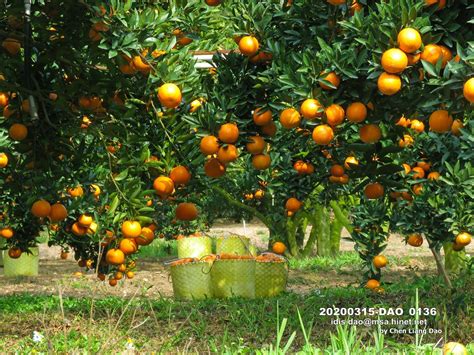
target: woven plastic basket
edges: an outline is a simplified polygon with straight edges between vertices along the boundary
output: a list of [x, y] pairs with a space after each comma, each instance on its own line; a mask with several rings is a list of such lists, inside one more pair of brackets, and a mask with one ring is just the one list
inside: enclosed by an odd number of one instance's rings
[[188, 237], [180, 239], [177, 242], [178, 258], [201, 258], [212, 253], [212, 239], [206, 236], [200, 237]]
[[255, 260], [253, 259], [240, 260], [236, 259], [226, 259], [224, 260], [216, 260], [213, 265], [211, 271], [211, 278], [214, 296], [218, 298], [240, 297], [249, 298], [255, 298]]
[[255, 272], [255, 297], [263, 298], [268, 297], [273, 297], [283, 292], [286, 288], [288, 274], [286, 262], [264, 261], [256, 261]]
[[250, 242], [249, 238], [243, 236], [231, 235], [233, 236], [218, 237], [216, 241], [216, 254], [222, 254], [243, 255], [250, 255], [251, 253], [250, 246]]
[[212, 297], [212, 289], [210, 271], [212, 264], [208, 262], [201, 261], [195, 262], [177, 265], [171, 265], [171, 275], [174, 294], [177, 299], [204, 299]]
[[16, 259], [13, 259], [9, 257], [7, 252], [4, 253], [4, 273], [5, 277], [30, 276], [38, 276], [39, 260], [39, 248], [30, 248], [31, 254], [25, 253], [27, 252], [22, 253], [20, 257]]

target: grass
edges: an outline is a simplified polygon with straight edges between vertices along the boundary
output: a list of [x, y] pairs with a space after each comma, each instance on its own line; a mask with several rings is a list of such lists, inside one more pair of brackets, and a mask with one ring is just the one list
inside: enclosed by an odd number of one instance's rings
[[160, 259], [172, 257], [177, 257], [177, 242], [174, 240], [155, 239], [152, 243], [145, 248], [141, 248], [139, 254], [139, 258], [144, 259]]
[[323, 271], [334, 270], [341, 271], [345, 267], [351, 266], [349, 267], [353, 268], [356, 266], [362, 266], [362, 261], [356, 252], [342, 252], [336, 257], [312, 257], [301, 259], [290, 259], [290, 269], [302, 270]]
[[[458, 280], [455, 284], [456, 290], [450, 293], [434, 278], [423, 278], [410, 285], [404, 283], [388, 285], [385, 293], [379, 294], [355, 287], [321, 289], [306, 296], [288, 292], [274, 299], [253, 300], [237, 299], [224, 300], [178, 301], [167, 298], [150, 299], [140, 296], [125, 299], [120, 297], [95, 298], [63, 298], [59, 296], [35, 296], [23, 294], [0, 298], [0, 348], [23, 353], [37, 352], [62, 352], [81, 351], [111, 353], [123, 351], [132, 346], [141, 352], [190, 352], [247, 353], [276, 354], [287, 345], [290, 352], [304, 350], [315, 354], [317, 349], [325, 349], [334, 353], [348, 347], [373, 353], [380, 348], [381, 334], [376, 332], [377, 328], [337, 326], [330, 322], [338, 317], [320, 316], [320, 308], [334, 307], [401, 307], [407, 310], [416, 304], [415, 287], [419, 289], [419, 307], [437, 308], [438, 315], [426, 317], [431, 328], [444, 330], [442, 335], [426, 334], [420, 343], [431, 353], [426, 343], [437, 343], [442, 337], [465, 343], [472, 341], [472, 308], [474, 294], [472, 279]], [[387, 334], [382, 342], [385, 353], [414, 349], [415, 336], [407, 334], [399, 335]], [[32, 333], [38, 331], [44, 338], [39, 342], [33, 341]], [[406, 315], [395, 318], [410, 319], [415, 317]]]

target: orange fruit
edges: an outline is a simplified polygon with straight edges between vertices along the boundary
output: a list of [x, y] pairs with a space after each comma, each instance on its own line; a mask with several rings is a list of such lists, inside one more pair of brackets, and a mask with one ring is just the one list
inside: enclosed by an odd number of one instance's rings
[[258, 136], [251, 136], [250, 138], [249, 136], [249, 141], [246, 145], [246, 147], [249, 153], [254, 154], [262, 154], [266, 147], [266, 143], [264, 139], [262, 137]]
[[368, 124], [361, 127], [360, 127], [359, 131], [360, 139], [365, 143], [369, 144], [378, 142], [381, 138], [382, 134], [381, 130], [379, 126], [375, 124]]
[[390, 96], [395, 94], [400, 91], [402, 84], [400, 77], [397, 75], [391, 74], [384, 72], [379, 76], [377, 83], [378, 87], [379, 90], [382, 94]]
[[299, 126], [301, 121], [301, 118], [299, 113], [296, 109], [292, 108], [287, 108], [282, 111], [280, 115], [280, 122], [284, 128], [289, 129], [295, 128]]
[[468, 245], [471, 243], [472, 237], [469, 233], [465, 232], [462, 232], [457, 235], [455, 239], [456, 244], [463, 247]]
[[[414, 54], [407, 54], [408, 64], [410, 66], [412, 66], [418, 63], [421, 58], [421, 53], [418, 53]], [[422, 80], [424, 79], [419, 79]]]
[[5, 168], [8, 164], [8, 156], [4, 153], [0, 153], [0, 168]]
[[[321, 77], [321, 80], [322, 79], [329, 82], [330, 83], [336, 88], [340, 85], [340, 79], [338, 75], [334, 72], [332, 71], [325, 75], [325, 73], [320, 74], [324, 77]], [[325, 90], [333, 90], [333, 88], [321, 82], [320, 81], [320, 86]]]
[[397, 39], [399, 46], [401, 50], [407, 53], [412, 53], [417, 51], [421, 47], [422, 43], [422, 39], [420, 33], [416, 29], [410, 28], [405, 28], [399, 32]]
[[158, 99], [162, 105], [168, 108], [174, 108], [178, 107], [182, 99], [182, 95], [180, 90], [178, 86], [171, 83], [167, 83], [163, 85], [158, 89]]
[[402, 165], [404, 169], [405, 174], [409, 174], [411, 170], [411, 168], [409, 164], [403, 163]]
[[238, 140], [239, 134], [239, 130], [236, 124], [231, 123], [227, 123], [222, 125], [221, 126], [218, 133], [219, 140], [225, 143], [234, 143]]
[[31, 208], [31, 211], [34, 216], [38, 217], [43, 218], [48, 216], [51, 210], [51, 206], [49, 202], [44, 200], [38, 200], [33, 203], [33, 204]]
[[151, 68], [151, 67], [141, 56], [137, 55], [138, 56], [134, 56], [132, 60], [133, 65], [135, 68], [136, 69], [144, 73], [146, 73], [150, 72]]
[[399, 140], [399, 146], [403, 148], [406, 147], [411, 146], [414, 142], [414, 141], [413, 137], [407, 134], [404, 134], [403, 138]]
[[268, 109], [264, 110], [263, 108], [258, 108], [254, 110], [253, 116], [253, 120], [256, 125], [260, 126], [264, 126], [268, 124], [272, 121], [272, 112]]
[[66, 260], [68, 258], [69, 254], [69, 253], [63, 250], [62, 252], [61, 250], [60, 257], [62, 260]]
[[386, 257], [382, 255], [378, 255], [373, 258], [373, 265], [377, 268], [382, 268], [386, 266], [388, 262]]
[[206, 136], [202, 138], [200, 144], [200, 148], [201, 152], [205, 155], [212, 155], [217, 153], [219, 149], [219, 144], [218, 140], [215, 136], [211, 135], [210, 136]]
[[298, 174], [306, 174], [308, 168], [308, 164], [301, 160], [297, 160], [293, 165], [294, 170], [296, 170]]
[[255, 195], [255, 199], [262, 199], [264, 197], [265, 193], [264, 191], [259, 189], [259, 190], [256, 191], [254, 197]]
[[8, 94], [4, 92], [0, 92], [0, 108], [3, 108], [7, 106], [9, 102], [9, 98]]
[[364, 190], [364, 193], [368, 200], [369, 199], [378, 199], [382, 197], [383, 197], [385, 190], [383, 186], [379, 183], [377, 182], [375, 183], [371, 183], [367, 184]]
[[184, 166], [176, 166], [171, 170], [169, 175], [170, 179], [174, 182], [175, 185], [187, 185], [191, 179], [191, 174], [190, 174], [188, 169]]
[[358, 12], [362, 11], [363, 7], [361, 3], [360, 3], [355, 0], [354, 0], [351, 5], [350, 8], [350, 15], [352, 16], [357, 12]]
[[424, 48], [421, 54], [421, 59], [432, 64], [432, 65], [436, 65], [439, 59], [443, 57], [443, 53], [441, 47], [435, 44], [429, 44], [424, 47]]
[[415, 119], [410, 121], [410, 128], [414, 130], [419, 133], [424, 132], [425, 126], [423, 122], [419, 120]]
[[101, 190], [99, 186], [96, 184], [91, 184], [90, 189], [91, 193], [92, 191], [93, 196], [97, 197], [101, 194]]
[[204, 166], [205, 174], [209, 177], [214, 178], [218, 178], [224, 175], [226, 171], [226, 169], [225, 165], [221, 163], [218, 159], [214, 158], [211, 158], [206, 162]]
[[28, 134], [28, 130], [26, 126], [22, 124], [16, 123], [11, 126], [9, 130], [9, 134], [10, 138], [16, 141], [20, 141], [24, 140], [27, 136]]
[[124, 263], [125, 261], [125, 254], [119, 249], [109, 249], [106, 254], [106, 262], [110, 265], [119, 265]]
[[10, 227], [5, 227], [0, 230], [0, 234], [3, 238], [8, 239], [12, 238], [14, 235], [14, 230]]
[[410, 126], [411, 122], [411, 120], [406, 118], [407, 117], [402, 116], [397, 122], [396, 125], [401, 126], [406, 128]]
[[93, 217], [89, 215], [85, 214], [83, 214], [78, 218], [77, 223], [82, 227], [86, 227], [86, 228], [90, 227], [93, 221]]
[[341, 177], [344, 175], [345, 171], [343, 166], [336, 164], [331, 167], [330, 172], [331, 175], [337, 177]]
[[467, 100], [472, 103], [474, 103], [474, 78], [471, 78], [465, 82], [463, 88], [463, 94], [466, 100]]
[[276, 134], [277, 128], [274, 122], [272, 120], [268, 125], [262, 126], [262, 128], [261, 130], [263, 134], [273, 137]]
[[209, 6], [217, 6], [221, 4], [222, 0], [205, 0], [205, 3]]
[[73, 188], [68, 189], [68, 192], [70, 196], [74, 198], [76, 197], [80, 197], [84, 194], [83, 189], [81, 186], [78, 186]]
[[239, 154], [237, 149], [235, 145], [231, 144], [227, 144], [229, 145], [221, 146], [219, 149], [217, 154], [217, 158], [221, 163], [226, 164], [235, 161], [238, 157]]
[[328, 125], [320, 125], [315, 127], [312, 133], [312, 137], [316, 144], [321, 145], [326, 145], [330, 143], [333, 139], [334, 137], [334, 133], [332, 128]]
[[430, 130], [434, 132], [441, 133], [446, 132], [450, 130], [453, 123], [453, 119], [446, 110], [436, 110], [431, 114], [429, 118], [429, 122]]
[[127, 220], [122, 223], [121, 229], [124, 237], [127, 238], [135, 238], [139, 236], [140, 236], [142, 227], [138, 221], [128, 220]]
[[381, 61], [381, 64], [384, 70], [389, 73], [394, 74], [400, 73], [405, 70], [408, 64], [408, 59], [405, 53], [401, 50], [397, 48], [391, 48], [383, 53]]
[[197, 111], [202, 105], [202, 101], [198, 99], [194, 100], [190, 103], [190, 112], [193, 113]]
[[197, 218], [198, 214], [198, 211], [195, 204], [193, 203], [180, 203], [177, 207], [175, 213], [176, 219], [183, 221], [191, 221]]
[[439, 45], [440, 49], [441, 47], [442, 55], [442, 67], [443, 69], [452, 58], [452, 53], [450, 49], [443, 45]]
[[147, 227], [143, 227], [140, 236], [134, 239], [138, 245], [149, 245], [154, 239], [154, 231], [151, 229]]
[[347, 107], [346, 114], [347, 119], [351, 122], [358, 123], [359, 123], [365, 120], [367, 116], [367, 107], [361, 102], [353, 102]]
[[286, 201], [285, 206], [286, 210], [294, 213], [298, 211], [302, 206], [302, 203], [297, 199], [293, 197], [291, 197]]
[[174, 189], [174, 184], [173, 180], [168, 177], [164, 176], [159, 176], [154, 180], [153, 184], [153, 188], [159, 196], [164, 197], [173, 193]]
[[118, 284], [118, 280], [114, 278], [110, 278], [108, 282], [110, 283], [108, 284], [112, 287], [114, 287]]
[[346, 4], [346, 0], [327, 0], [328, 3], [335, 6], [342, 5]]
[[345, 169], [350, 170], [353, 168], [356, 168], [359, 164], [359, 162], [356, 157], [352, 156], [348, 156], [345, 160], [344, 165]]
[[415, 196], [416, 194], [417, 196], [422, 194], [423, 188], [422, 184], [417, 184], [412, 186], [412, 190]]
[[22, 254], [22, 252], [20, 248], [16, 247], [13, 247], [8, 250], [8, 256], [13, 259], [18, 259]]
[[134, 274], [135, 275], [133, 271], [128, 271], [126, 274], [127, 279], [131, 279], [134, 278]]
[[325, 113], [327, 121], [328, 124], [333, 127], [338, 125], [342, 123], [344, 119], [345, 115], [345, 112], [341, 105], [336, 104], [332, 104], [326, 108]]
[[417, 162], [417, 167], [418, 167], [422, 168], [425, 172], [429, 171], [431, 167], [431, 163], [429, 162], [423, 161], [419, 161], [421, 162]]
[[252, 156], [252, 164], [255, 169], [260, 170], [264, 170], [270, 167], [271, 163], [271, 159], [269, 155], [263, 154], [257, 154]]
[[427, 179], [432, 180], [438, 180], [440, 176], [440, 173], [438, 172], [430, 172], [427, 177]]
[[417, 167], [412, 168], [413, 176], [414, 179], [420, 179], [424, 178], [425, 174], [425, 170], [422, 168], [417, 166]]
[[11, 55], [16, 55], [20, 52], [21, 46], [20, 42], [16, 39], [10, 38], [6, 38], [2, 43], [2, 47]]
[[76, 221], [71, 227], [71, 231], [74, 235], [79, 236], [83, 236], [87, 234], [87, 228], [80, 226]]
[[272, 250], [274, 253], [282, 255], [286, 250], [286, 245], [284, 243], [280, 242], [275, 242], [272, 246]]
[[319, 112], [322, 110], [322, 106], [318, 100], [314, 99], [306, 99], [302, 104], [300, 108], [301, 115], [305, 118], [311, 120], [321, 116], [322, 112]]
[[461, 129], [465, 128], [464, 127], [464, 125], [462, 121], [458, 119], [454, 120], [452, 125], [451, 128], [451, 132], [452, 134], [457, 136], [461, 135]]
[[407, 243], [411, 246], [416, 247], [420, 247], [423, 243], [423, 238], [421, 235], [417, 234], [412, 234], [408, 236]]
[[251, 36], [245, 36], [240, 39], [238, 46], [239, 44], [239, 49], [242, 54], [246, 56], [251, 57], [255, 55], [258, 51], [260, 46], [258, 41], [255, 37]]
[[366, 284], [366, 288], [373, 290], [374, 290], [380, 287], [380, 282], [377, 280], [373, 279], [369, 279]]
[[135, 253], [138, 251], [138, 247], [137, 242], [133, 239], [127, 238], [125, 238], [120, 241], [119, 246], [120, 251], [121, 251], [126, 255], [130, 255]]

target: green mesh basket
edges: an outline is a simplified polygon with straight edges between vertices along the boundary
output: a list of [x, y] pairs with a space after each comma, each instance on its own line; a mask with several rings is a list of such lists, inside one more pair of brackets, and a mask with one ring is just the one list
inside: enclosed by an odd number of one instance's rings
[[38, 276], [39, 260], [39, 248], [30, 248], [31, 255], [26, 252], [22, 253], [20, 257], [16, 259], [13, 259], [9, 257], [7, 252], [4, 253], [4, 273], [5, 277], [30, 276]]
[[216, 254], [222, 254], [243, 255], [250, 255], [250, 242], [249, 238], [241, 236], [237, 236], [233, 236], [223, 237], [218, 237], [216, 241]]
[[212, 239], [206, 236], [201, 237], [188, 237], [180, 239], [177, 242], [178, 258], [196, 258], [200, 259], [205, 256], [212, 254]]
[[171, 266], [171, 274], [174, 296], [179, 299], [204, 299], [212, 297], [212, 289], [210, 271], [212, 264], [207, 262], [193, 262], [179, 265]]
[[286, 288], [288, 274], [286, 262], [280, 262], [256, 261], [255, 272], [255, 296], [260, 298], [265, 297], [273, 297], [283, 292]]
[[213, 265], [211, 271], [211, 277], [214, 296], [218, 298], [238, 297], [251, 298], [255, 298], [255, 260], [251, 259], [244, 260], [228, 259], [216, 260]]

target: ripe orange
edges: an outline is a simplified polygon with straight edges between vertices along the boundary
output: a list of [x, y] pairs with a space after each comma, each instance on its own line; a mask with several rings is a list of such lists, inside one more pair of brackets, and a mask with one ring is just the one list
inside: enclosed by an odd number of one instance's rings
[[11, 55], [16, 55], [20, 52], [21, 46], [20, 42], [18, 40], [10, 38], [6, 38], [2, 43], [2, 47]]
[[239, 130], [236, 124], [231, 123], [227, 123], [222, 125], [221, 126], [218, 133], [219, 140], [225, 143], [234, 143], [238, 140], [239, 134]]
[[154, 239], [154, 231], [151, 229], [147, 227], [143, 227], [140, 236], [134, 239], [138, 245], [148, 245], [152, 243]]
[[378, 255], [373, 258], [373, 265], [377, 268], [382, 268], [386, 266], [388, 262], [386, 257], [382, 255]]
[[220, 147], [217, 154], [217, 158], [221, 163], [226, 164], [234, 161], [238, 158], [239, 152], [238, 154], [238, 150], [235, 145], [231, 144], [226, 144], [228, 145], [222, 146]]
[[389, 73], [394, 74], [400, 73], [405, 70], [408, 64], [408, 59], [405, 53], [401, 50], [397, 48], [391, 48], [383, 53], [381, 61], [381, 64], [384, 70]]
[[468, 355], [468, 352], [466, 348], [461, 344], [457, 342], [447, 342], [443, 347], [443, 355]]
[[391, 74], [384, 72], [379, 76], [377, 83], [378, 87], [379, 90], [382, 94], [390, 96], [395, 94], [400, 91], [402, 84], [400, 77], [397, 75]]
[[222, 0], [205, 0], [205, 3], [209, 6], [217, 6], [221, 4]]
[[334, 133], [332, 128], [328, 125], [320, 125], [315, 127], [312, 133], [312, 137], [316, 144], [321, 145], [326, 145], [330, 143], [333, 139], [334, 137]]
[[74, 198], [76, 197], [80, 197], [84, 194], [83, 189], [81, 186], [78, 186], [73, 188], [68, 189], [68, 192], [70, 196]]
[[87, 228], [85, 227], [80, 226], [76, 221], [71, 227], [71, 231], [74, 235], [79, 236], [83, 236], [87, 234]]
[[385, 191], [384, 186], [377, 182], [375, 183], [371, 183], [367, 184], [364, 190], [364, 193], [367, 199], [378, 199], [382, 197], [383, 197]]
[[[338, 75], [334, 72], [332, 71], [325, 75], [325, 72], [321, 73], [322, 77], [320, 78], [322, 79], [329, 82], [337, 89], [340, 84], [340, 79]], [[333, 90], [333, 88], [321, 82], [320, 81], [320, 86], [325, 90]]]
[[261, 154], [265, 150], [266, 144], [265, 140], [262, 137], [258, 136], [251, 136], [250, 138], [249, 136], [249, 141], [246, 145], [246, 147], [249, 153], [254, 154]]
[[175, 166], [171, 171], [169, 175], [170, 179], [173, 180], [174, 184], [177, 185], [187, 185], [191, 179], [191, 174], [190, 174], [188, 169], [184, 166]]
[[299, 126], [301, 121], [301, 117], [299, 113], [296, 109], [292, 108], [287, 108], [282, 111], [280, 115], [280, 122], [284, 128], [289, 129], [295, 128]]
[[404, 134], [403, 138], [399, 140], [399, 146], [403, 148], [406, 147], [411, 146], [414, 142], [414, 141], [413, 137], [407, 134]]
[[284, 243], [280, 242], [275, 242], [272, 246], [272, 250], [274, 253], [282, 255], [286, 250], [286, 245]]
[[0, 153], [0, 168], [5, 168], [8, 164], [8, 156], [4, 153]]
[[255, 37], [251, 36], [245, 36], [240, 39], [239, 44], [239, 49], [242, 54], [246, 56], [251, 57], [255, 55], [258, 51], [260, 46], [258, 41]]
[[135, 238], [139, 236], [140, 236], [142, 227], [138, 221], [127, 220], [122, 223], [121, 229], [124, 237], [127, 238]]
[[453, 119], [446, 110], [436, 110], [431, 114], [429, 118], [429, 122], [430, 130], [435, 131], [433, 132], [441, 133], [446, 132], [450, 130], [453, 123]]
[[423, 168], [417, 166], [417, 167], [412, 168], [413, 176], [414, 179], [420, 179], [424, 178], [425, 174], [425, 172]]
[[401, 116], [403, 117], [400, 117], [396, 124], [397, 126], [401, 126], [406, 128], [410, 126], [411, 122], [411, 120], [406, 118], [407, 117]]
[[367, 107], [361, 102], [353, 102], [347, 107], [346, 114], [347, 119], [351, 122], [358, 123], [359, 123], [365, 120], [367, 116]]
[[408, 236], [407, 243], [411, 246], [416, 247], [420, 247], [423, 243], [423, 238], [421, 235], [417, 234], [412, 234]]
[[13, 247], [8, 250], [8, 256], [13, 259], [18, 259], [22, 254], [22, 252], [20, 248], [16, 247]]
[[412, 119], [410, 123], [410, 128], [414, 130], [419, 133], [420, 133], [424, 132], [425, 126], [423, 122], [419, 120], [415, 119]]
[[255, 195], [255, 199], [262, 199], [264, 197], [265, 193], [264, 191], [259, 189], [259, 190], [256, 191], [254, 197]]
[[344, 109], [340, 105], [336, 104], [333, 104], [326, 108], [325, 113], [327, 121], [328, 124], [333, 127], [338, 125], [342, 123], [344, 119], [345, 113]]
[[463, 88], [463, 94], [466, 99], [467, 100], [472, 103], [474, 103], [474, 78], [471, 78], [465, 82]]
[[176, 219], [184, 221], [191, 221], [197, 218], [198, 214], [197, 206], [193, 203], [180, 203], [177, 207], [175, 213]]
[[80, 226], [83, 227], [87, 228], [90, 227], [93, 221], [93, 217], [91, 215], [83, 214], [78, 218], [78, 220], [77, 221]]
[[257, 154], [252, 156], [252, 164], [255, 169], [260, 170], [264, 170], [270, 167], [271, 163], [271, 159], [269, 155], [263, 154]]
[[330, 168], [330, 174], [333, 176], [337, 177], [341, 177], [344, 175], [345, 171], [343, 166], [336, 164]]
[[51, 207], [50, 203], [44, 200], [38, 200], [33, 203], [33, 204], [31, 208], [31, 211], [34, 216], [38, 217], [43, 218], [48, 216], [51, 210]]
[[438, 180], [440, 176], [440, 173], [438, 172], [430, 172], [427, 177], [427, 179], [432, 180]]
[[426, 161], [419, 161], [421, 162], [417, 162], [417, 167], [418, 167], [422, 168], [425, 172], [429, 171], [431, 167], [431, 163]]
[[264, 110], [263, 108], [258, 108], [254, 110], [253, 116], [253, 120], [256, 125], [260, 126], [264, 126], [268, 124], [269, 124], [272, 119], [272, 112], [268, 109]]
[[458, 234], [455, 239], [456, 244], [464, 247], [465, 246], [469, 245], [471, 243], [472, 237], [469, 233], [465, 232], [461, 232], [463, 233]]
[[[408, 64], [410, 66], [412, 66], [418, 63], [421, 58], [421, 53], [418, 53], [414, 54], [407, 54]], [[422, 80], [424, 79], [419, 79]]]
[[174, 184], [173, 180], [168, 177], [164, 176], [159, 176], [154, 180], [153, 184], [153, 188], [159, 196], [164, 197], [173, 193], [174, 189]]
[[119, 249], [109, 249], [106, 254], [106, 262], [110, 265], [119, 265], [124, 263], [125, 261], [125, 254]]
[[311, 120], [321, 116], [322, 112], [319, 112], [322, 110], [322, 106], [318, 100], [314, 99], [306, 99], [302, 104], [300, 108], [301, 115], [305, 118]]
[[305, 162], [301, 160], [297, 160], [293, 165], [294, 170], [296, 170], [298, 174], [306, 174], [308, 169], [308, 164]]
[[138, 246], [135, 240], [136, 239], [125, 238], [120, 241], [119, 246], [120, 251], [121, 251], [126, 255], [130, 255], [136, 253], [138, 250]]
[[0, 108], [3, 108], [7, 106], [9, 102], [9, 98], [8, 94], [4, 92], [0, 92]]
[[62, 252], [61, 250], [60, 257], [62, 260], [66, 260], [68, 258], [69, 254], [69, 253], [63, 250]]
[[214, 178], [218, 178], [224, 175], [226, 171], [226, 169], [225, 165], [221, 163], [218, 159], [214, 158], [211, 158], [206, 162], [204, 166], [205, 174], [209, 177]]
[[148, 62], [141, 57], [142, 56], [136, 55], [138, 56], [134, 56], [132, 60], [133, 65], [135, 68], [136, 69], [144, 73], [149, 73], [151, 69], [151, 66], [147, 63]]
[[302, 204], [297, 198], [291, 197], [286, 201], [285, 206], [286, 210], [294, 213], [298, 211], [302, 206]]
[[436, 65], [439, 59], [443, 57], [443, 53], [441, 47], [435, 44], [429, 44], [424, 47], [424, 49], [421, 54], [421, 59], [432, 64], [432, 65]]
[[14, 230], [10, 227], [5, 227], [0, 230], [0, 236], [4, 237], [2, 238], [8, 239], [12, 238], [14, 234]]
[[262, 126], [262, 128], [261, 130], [263, 134], [273, 137], [276, 134], [277, 128], [274, 122], [272, 120], [268, 125]]
[[377, 280], [373, 279], [369, 279], [366, 284], [366, 287], [369, 289], [374, 290], [380, 287], [380, 282]]
[[457, 136], [461, 135], [461, 129], [465, 128], [464, 127], [464, 125], [462, 121], [458, 119], [454, 120], [452, 125], [451, 128], [451, 132], [452, 134]]
[[219, 143], [217, 137], [210, 135], [211, 136], [206, 136], [202, 138], [200, 144], [200, 148], [201, 152], [205, 155], [212, 155], [217, 153], [219, 149]]
[[416, 194], [417, 196], [422, 194], [423, 190], [423, 188], [422, 184], [417, 184], [412, 186], [412, 190], [415, 196]]
[[111, 287], [115, 287], [118, 283], [118, 280], [114, 278], [110, 278], [109, 280], [109, 284]]
[[327, 0], [328, 3], [335, 6], [342, 5], [346, 4], [346, 0]]
[[400, 31], [397, 38], [399, 46], [401, 50], [407, 53], [412, 53], [417, 51], [421, 47], [422, 43], [422, 39], [420, 33], [416, 29], [410, 28], [405, 28]]
[[26, 126], [22, 124], [16, 123], [11, 126], [9, 130], [9, 134], [10, 138], [16, 141], [20, 141], [24, 140], [27, 136], [28, 134], [28, 130]]
[[440, 49], [441, 47], [442, 55], [442, 67], [443, 69], [452, 58], [452, 53], [450, 49], [443, 45], [439, 45]]
[[344, 165], [345, 169], [350, 170], [357, 167], [359, 164], [359, 162], [356, 157], [352, 156], [348, 156], [345, 160]]
[[101, 194], [101, 190], [99, 186], [96, 184], [91, 184], [90, 189], [91, 193], [92, 191], [93, 196], [97, 197]]
[[402, 165], [404, 169], [405, 174], [409, 174], [411, 170], [411, 168], [409, 164], [403, 163]]
[[182, 99], [182, 95], [180, 90], [178, 86], [171, 83], [167, 83], [163, 85], [158, 89], [158, 99], [162, 105], [168, 108], [174, 108], [178, 107]]
[[127, 279], [131, 279], [134, 278], [134, 274], [135, 275], [133, 271], [128, 271], [126, 274]]
[[360, 127], [359, 131], [360, 139], [365, 143], [369, 144], [378, 142], [381, 138], [382, 134], [381, 130], [379, 126], [375, 124], [368, 124], [361, 127]]

